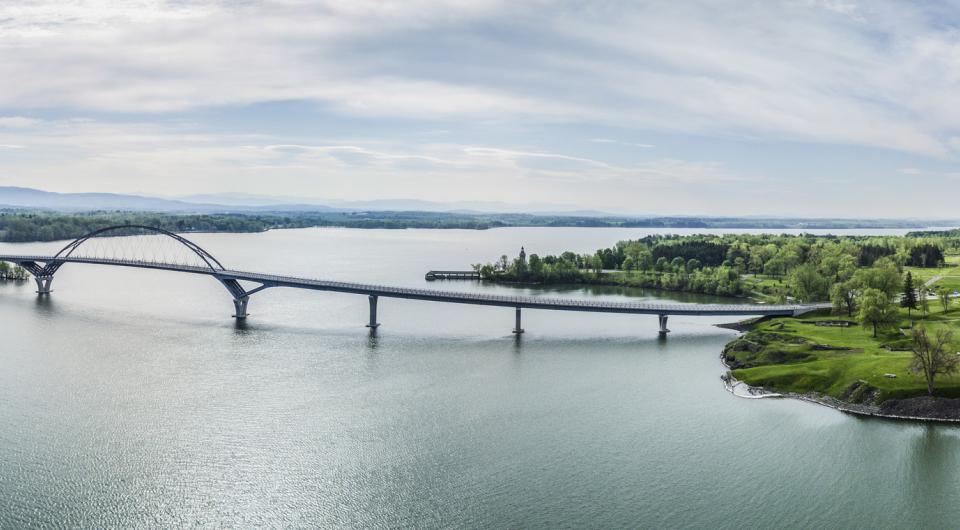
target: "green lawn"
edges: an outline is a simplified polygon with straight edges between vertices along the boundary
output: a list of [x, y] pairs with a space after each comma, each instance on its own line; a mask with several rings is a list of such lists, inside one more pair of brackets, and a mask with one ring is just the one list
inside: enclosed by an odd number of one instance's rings
[[[911, 373], [908, 368], [911, 357], [910, 351], [889, 351], [883, 344], [905, 347], [909, 345], [909, 339], [898, 329], [887, 330], [874, 338], [871, 330], [858, 325], [846, 328], [818, 326], [812, 322], [841, 318], [823, 315], [807, 317], [774, 319], [760, 324], [743, 338], [757, 337], [766, 339], [762, 352], [735, 352], [727, 354], [740, 361], [758, 358], [760, 365], [732, 370], [734, 377], [751, 385], [766, 387], [781, 391], [803, 392], [814, 391], [839, 398], [852, 384], [862, 380], [880, 392], [881, 400], [926, 395], [926, 384], [921, 375]], [[926, 317], [925, 323], [931, 331], [944, 326], [954, 328], [960, 342], [960, 311], [953, 310], [945, 314], [938, 311]], [[960, 374], [937, 377], [936, 394], [942, 396], [960, 397]], [[851, 348], [847, 350], [817, 350], [814, 345]], [[901, 326], [909, 327], [909, 319], [904, 311]], [[897, 378], [887, 378], [884, 374], [895, 374]]]
[[946, 287], [951, 290], [956, 290], [960, 291], [960, 256], [954, 255], [946, 256], [946, 262], [944, 267], [940, 268], [927, 268], [905, 267], [905, 271], [910, 271], [914, 278], [925, 282], [935, 277], [940, 277], [930, 286], [934, 289], [941, 287]]

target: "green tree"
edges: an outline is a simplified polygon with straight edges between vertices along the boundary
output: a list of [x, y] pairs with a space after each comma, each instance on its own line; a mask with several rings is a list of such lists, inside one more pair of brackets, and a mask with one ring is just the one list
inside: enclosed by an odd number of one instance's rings
[[841, 282], [833, 285], [830, 291], [830, 300], [833, 306], [833, 310], [834, 314], [841, 314], [845, 313], [851, 317], [855, 308], [855, 291], [849, 282]]
[[791, 272], [788, 283], [796, 297], [805, 302], [820, 300], [826, 297], [827, 283], [813, 265], [805, 264], [797, 267]]
[[958, 367], [958, 356], [954, 354], [949, 346], [952, 339], [952, 331], [945, 328], [939, 328], [932, 339], [924, 327], [918, 326], [912, 332], [913, 344], [913, 356], [909, 368], [915, 373], [922, 374], [925, 378], [929, 396], [934, 394], [934, 380], [938, 374], [950, 374], [956, 372]]
[[917, 308], [917, 297], [912, 275], [909, 271], [905, 275], [903, 281], [903, 285], [900, 302], [900, 306], [908, 309], [908, 316], [910, 311]]
[[898, 319], [897, 311], [887, 294], [880, 290], [872, 288], [867, 288], [862, 293], [857, 303], [859, 310], [858, 315], [864, 327], [872, 326], [873, 330], [873, 336], [876, 337], [878, 328], [884, 327], [896, 323]]
[[871, 288], [881, 290], [891, 298], [895, 296], [899, 290], [902, 280], [899, 273], [894, 265], [888, 260], [877, 260], [877, 265], [871, 267], [858, 270], [854, 276], [856, 282], [862, 289]]
[[685, 272], [686, 262], [683, 257], [677, 256], [671, 260], [670, 265], [671, 269], [676, 272]]
[[926, 286], [921, 286], [919, 289], [918, 300], [918, 304], [922, 314], [925, 317], [929, 311], [929, 302], [928, 298], [929, 292]]
[[655, 261], [654, 269], [659, 272], [666, 271], [669, 267], [669, 262], [665, 257], [661, 256]]
[[601, 275], [603, 268], [603, 261], [600, 255], [594, 255], [591, 259], [591, 268], [597, 278]]
[[949, 289], [945, 287], [940, 287], [937, 291], [937, 295], [944, 312], [945, 313], [948, 311], [950, 303], [951, 294]]
[[531, 277], [537, 281], [542, 281], [544, 272], [544, 264], [540, 257], [536, 254], [531, 254], [528, 259], [528, 270]]

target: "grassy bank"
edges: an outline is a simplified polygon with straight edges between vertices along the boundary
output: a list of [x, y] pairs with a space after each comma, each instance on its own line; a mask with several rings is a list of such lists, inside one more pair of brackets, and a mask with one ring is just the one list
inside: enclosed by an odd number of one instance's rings
[[[913, 325], [924, 325], [931, 331], [941, 327], [960, 328], [960, 310], [952, 309], [946, 312], [937, 311], [922, 318], [916, 310], [910, 315], [902, 310], [900, 323], [873, 336], [872, 331], [854, 323], [848, 327], [823, 325], [828, 322], [847, 319], [823, 314], [793, 318], [779, 318], [760, 322], [743, 336], [727, 345], [724, 356], [735, 378], [750, 385], [779, 391], [800, 393], [815, 392], [851, 402], [871, 401], [878, 404], [886, 400], [925, 396], [927, 392], [923, 376], [909, 371], [911, 358], [910, 339], [903, 330]], [[960, 397], [960, 374], [937, 377], [936, 395], [940, 397]], [[952, 344], [953, 351], [957, 351], [957, 344]]]

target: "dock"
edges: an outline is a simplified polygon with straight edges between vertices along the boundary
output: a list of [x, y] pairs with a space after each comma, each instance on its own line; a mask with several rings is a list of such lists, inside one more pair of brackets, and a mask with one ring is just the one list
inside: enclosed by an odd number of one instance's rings
[[480, 273], [476, 271], [428, 271], [425, 276], [426, 281], [443, 280], [472, 280], [477, 281], [481, 279]]

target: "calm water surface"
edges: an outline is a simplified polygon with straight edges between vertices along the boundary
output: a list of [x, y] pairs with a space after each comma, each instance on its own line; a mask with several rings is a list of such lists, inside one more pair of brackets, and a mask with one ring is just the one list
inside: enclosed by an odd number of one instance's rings
[[[524, 311], [525, 336], [511, 337], [513, 310], [380, 299], [380, 333], [368, 336], [366, 297], [271, 288], [253, 297], [247, 325], [234, 325], [228, 293], [209, 277], [69, 264], [58, 273], [51, 298], [37, 300], [33, 283], [0, 285], [0, 526], [5, 527], [481, 527], [954, 527], [960, 520], [960, 428], [859, 420], [825, 408], [799, 402], [737, 399], [722, 389], [718, 354], [733, 333], [713, 327], [713, 317], [671, 317], [669, 340], [656, 340], [656, 317]], [[504, 229], [485, 231], [379, 231], [308, 229], [242, 235], [202, 234], [190, 236], [231, 268], [423, 287], [426, 269], [460, 268], [526, 247], [529, 252], [589, 251], [651, 230], [585, 229]], [[566, 289], [563, 296], [643, 299], [657, 295], [638, 291]], [[508, 288], [438, 281], [431, 287], [511, 292]], [[48, 251], [59, 244], [3, 245], [10, 252]]]

